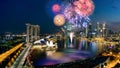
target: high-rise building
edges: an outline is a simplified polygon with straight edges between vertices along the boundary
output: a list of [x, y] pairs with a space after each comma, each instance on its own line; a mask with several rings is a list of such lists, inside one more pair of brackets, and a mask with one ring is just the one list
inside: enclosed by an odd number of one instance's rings
[[28, 23], [27, 25], [26, 23], [27, 28], [26, 41], [27, 42], [32, 42], [39, 39], [40, 27], [39, 25], [32, 25]]
[[92, 28], [92, 23], [89, 23], [88, 26], [88, 37], [91, 38], [92, 38], [92, 31], [93, 33]]
[[104, 22], [102, 26], [102, 36], [105, 37], [106, 35], [106, 23]]
[[97, 24], [97, 37], [100, 37], [100, 25], [98, 21]]

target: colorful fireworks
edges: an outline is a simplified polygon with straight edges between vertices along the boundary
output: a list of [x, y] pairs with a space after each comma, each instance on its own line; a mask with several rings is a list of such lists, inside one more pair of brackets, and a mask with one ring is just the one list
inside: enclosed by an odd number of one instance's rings
[[[54, 24], [57, 26], [63, 26], [65, 22], [70, 24], [73, 26], [70, 28], [75, 27], [72, 29], [81, 28], [82, 29], [87, 27], [87, 25], [90, 20], [89, 16], [93, 13], [94, 9], [94, 5], [92, 1], [93, 0], [67, 0], [63, 2], [59, 2], [59, 4], [54, 3], [52, 7], [52, 11], [55, 13], [56, 13], [54, 17]], [[66, 23], [65, 26], [67, 25]]]
[[92, 1], [90, 0], [80, 0], [76, 1], [72, 4], [74, 4], [74, 8], [75, 12], [81, 16], [85, 16], [83, 17], [88, 16], [91, 14], [92, 14], [93, 10], [94, 10], [94, 6]]
[[46, 4], [45, 8], [46, 12], [47, 13], [49, 17], [54, 18], [55, 15], [56, 17], [56, 15], [61, 13], [61, 7], [62, 1], [60, 0], [49, 0]]
[[63, 14], [64, 12], [64, 14], [67, 19], [71, 19], [74, 15], [73, 7], [70, 5], [65, 8]]
[[52, 7], [52, 11], [55, 12], [59, 12], [60, 10], [60, 6], [58, 4], [54, 4]]
[[65, 19], [63, 15], [61, 14], [59, 14], [55, 16], [54, 19], [54, 23], [56, 26], [60, 26], [64, 25], [65, 21]]

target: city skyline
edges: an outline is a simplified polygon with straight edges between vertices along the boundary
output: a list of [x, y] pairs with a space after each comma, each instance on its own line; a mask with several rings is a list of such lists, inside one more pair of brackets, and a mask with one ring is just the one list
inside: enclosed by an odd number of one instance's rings
[[11, 0], [13, 1], [7, 0], [0, 0], [0, 67], [3, 68], [45, 68], [98, 68], [119, 68], [120, 66], [120, 14], [119, 16], [120, 10], [120, 0], [104, 0], [106, 1], [100, 0]]
[[[0, 29], [0, 33], [9, 32], [17, 33], [21, 33], [26, 31], [26, 25], [24, 24], [28, 23], [41, 25], [40, 26], [40, 33], [53, 33], [59, 30], [61, 28], [54, 25], [52, 17], [49, 16], [46, 11], [46, 5], [50, 0], [38, 0], [34, 1], [30, 0], [23, 1], [25, 0], [20, 0], [14, 1], [16, 0], [11, 1], [5, 0], [1, 0], [0, 3], [0, 7], [1, 5], [0, 10], [1, 8], [0, 15], [0, 23], [1, 21], [0, 26], [1, 24]], [[120, 14], [119, 16], [120, 8], [120, 3], [119, 5], [120, 0], [104, 0], [106, 1], [100, 0], [101, 1], [97, 0], [93, 0], [95, 7], [95, 9], [93, 13], [90, 17], [91, 19], [91, 23], [92, 21], [97, 22], [98, 20], [101, 24], [101, 22], [105, 22], [109, 24], [110, 23], [114, 24], [114, 22], [116, 22], [120, 23]]]

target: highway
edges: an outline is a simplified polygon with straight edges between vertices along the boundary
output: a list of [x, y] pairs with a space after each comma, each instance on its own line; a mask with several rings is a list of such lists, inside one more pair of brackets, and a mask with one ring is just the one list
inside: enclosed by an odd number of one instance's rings
[[32, 46], [33, 45], [30, 45], [26, 47], [17, 58], [13, 65], [12, 64], [11, 68], [22, 68], [26, 58], [28, 55], [29, 51]]
[[1, 54], [0, 55], [0, 63], [6, 59], [8, 56], [9, 58], [9, 54], [10, 55], [18, 49], [24, 44], [22, 43], [21, 43], [17, 45], [11, 49]]
[[110, 68], [114, 67], [117, 63], [120, 63], [120, 52], [117, 54], [112, 53], [114, 52], [110, 52], [110, 54], [104, 53], [103, 56], [114, 56], [116, 58], [114, 60], [109, 62], [108, 64], [107, 62], [107, 66], [104, 67], [106, 68]]

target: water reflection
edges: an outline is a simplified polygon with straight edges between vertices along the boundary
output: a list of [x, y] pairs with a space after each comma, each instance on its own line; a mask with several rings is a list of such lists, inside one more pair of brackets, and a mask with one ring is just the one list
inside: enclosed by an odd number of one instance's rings
[[[74, 38], [72, 43], [71, 43], [69, 38], [67, 39], [66, 39], [64, 43], [65, 49], [68, 48], [66, 49], [70, 48], [73, 48], [79, 50], [83, 50], [93, 52], [91, 53], [96, 54], [101, 52], [103, 48], [103, 44], [100, 43], [102, 42], [93, 41], [79, 40], [78, 40]], [[101, 49], [101, 47], [102, 47], [102, 48]]]
[[[49, 51], [45, 52], [48, 54], [46, 55], [45, 56], [41, 58], [37, 58], [37, 60], [35, 60], [33, 59], [34, 57], [35, 56], [37, 56], [41, 54], [37, 54], [33, 56], [33, 57], [31, 57], [33, 60], [32, 60], [33, 62], [33, 66], [37, 66], [52, 65], [62, 63], [73, 62], [71, 61], [80, 60], [84, 60], [88, 58], [90, 58], [98, 54], [102, 51], [103, 47], [103, 44], [97, 41], [91, 41], [81, 40], [74, 38], [72, 39], [72, 43], [70, 39], [71, 38], [68, 38], [64, 40], [59, 40], [57, 41], [58, 45], [58, 50], [56, 51]], [[33, 53], [32, 51], [31, 53]]]

